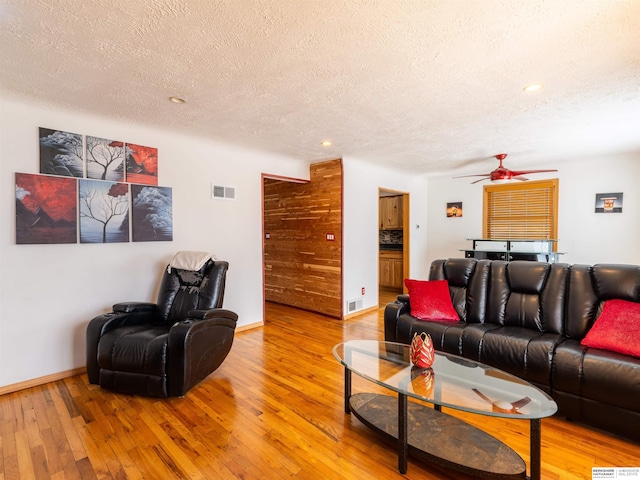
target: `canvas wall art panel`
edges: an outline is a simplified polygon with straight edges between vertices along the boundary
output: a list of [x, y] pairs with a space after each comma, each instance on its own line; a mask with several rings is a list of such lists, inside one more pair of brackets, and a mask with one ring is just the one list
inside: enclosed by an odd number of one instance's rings
[[84, 177], [83, 142], [82, 135], [63, 131], [44, 128], [40, 127], [39, 132], [40, 154], [40, 173], [50, 175], [56, 175], [74, 177], [80, 178]]
[[604, 193], [596, 194], [595, 209], [595, 213], [622, 213], [623, 199], [623, 194], [621, 191], [616, 193]]
[[106, 243], [129, 242], [129, 184], [96, 180], [82, 179], [79, 184], [80, 234], [80, 243]]
[[68, 178], [34, 174], [15, 173], [16, 201], [16, 244], [64, 244], [77, 242], [77, 180], [73, 178]]
[[125, 166], [124, 143], [122, 142], [90, 136], [86, 136], [86, 156], [87, 178], [123, 182], [125, 178], [124, 174]]
[[131, 185], [132, 205], [132, 238], [134, 242], [155, 241], [173, 241], [172, 201], [172, 189], [169, 187], [164, 187], [141, 185]]
[[451, 203], [447, 203], [446, 214], [447, 217], [462, 217], [463, 215], [462, 202], [453, 202]]
[[127, 143], [125, 146], [126, 156], [126, 181], [132, 183], [150, 185], [158, 185], [158, 152], [156, 148]]

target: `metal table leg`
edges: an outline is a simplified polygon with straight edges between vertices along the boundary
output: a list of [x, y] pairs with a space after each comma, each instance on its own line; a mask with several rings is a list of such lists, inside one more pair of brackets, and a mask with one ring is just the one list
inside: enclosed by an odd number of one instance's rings
[[407, 400], [407, 396], [403, 394], [398, 394], [398, 469], [401, 474], [405, 474], [407, 470], [408, 444], [408, 431], [407, 418], [408, 414], [407, 411], [408, 405]]
[[541, 470], [541, 419], [532, 419], [530, 425], [530, 480], [540, 480]]
[[350, 401], [352, 386], [352, 379], [351, 370], [345, 367], [344, 374], [344, 381], [345, 385], [344, 396], [344, 409], [346, 414], [351, 414]]

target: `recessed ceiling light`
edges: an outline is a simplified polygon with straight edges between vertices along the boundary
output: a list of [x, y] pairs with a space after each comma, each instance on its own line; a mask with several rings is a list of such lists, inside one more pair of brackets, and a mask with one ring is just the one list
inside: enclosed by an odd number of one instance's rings
[[523, 90], [526, 92], [533, 92], [541, 89], [542, 88], [542, 84], [531, 84], [529, 85], [525, 86]]
[[332, 144], [332, 142], [328, 140], [325, 140], [321, 142], [321, 145], [325, 147], [331, 146]]
[[174, 96], [169, 97], [169, 99], [170, 101], [176, 104], [182, 104], [186, 103], [186, 100], [182, 98]]

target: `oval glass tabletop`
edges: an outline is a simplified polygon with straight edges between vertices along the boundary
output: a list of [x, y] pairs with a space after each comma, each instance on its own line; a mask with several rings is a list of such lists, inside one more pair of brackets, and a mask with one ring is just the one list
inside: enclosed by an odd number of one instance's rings
[[557, 410], [557, 406], [553, 399], [540, 389], [522, 379], [496, 368], [471, 360], [442, 352], [436, 351], [434, 364], [428, 369], [418, 368], [411, 364], [409, 357], [409, 345], [397, 343], [371, 340], [353, 340], [336, 345], [333, 350], [334, 355], [342, 365], [354, 373], [384, 387], [405, 395], [437, 405], [490, 416], [526, 419], [538, 419], [553, 415]]

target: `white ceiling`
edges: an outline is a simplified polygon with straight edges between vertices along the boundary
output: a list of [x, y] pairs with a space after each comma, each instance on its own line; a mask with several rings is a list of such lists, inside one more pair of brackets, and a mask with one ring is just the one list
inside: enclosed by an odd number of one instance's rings
[[[60, 0], [1, 0], [0, 5], [0, 85], [5, 94], [31, 97], [35, 101], [209, 137], [231, 143], [282, 153], [307, 162], [347, 156], [427, 173], [460, 169], [461, 174], [496, 167], [495, 153], [510, 153], [505, 165], [512, 169], [530, 168], [539, 163], [640, 151], [640, 0]], [[545, 84], [537, 93], [524, 93], [523, 87], [536, 81]], [[186, 98], [184, 106], [169, 102], [170, 95]], [[319, 145], [326, 138], [334, 142], [330, 148]]]

